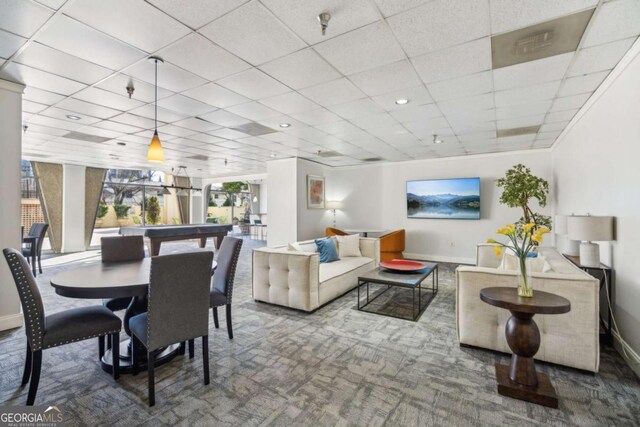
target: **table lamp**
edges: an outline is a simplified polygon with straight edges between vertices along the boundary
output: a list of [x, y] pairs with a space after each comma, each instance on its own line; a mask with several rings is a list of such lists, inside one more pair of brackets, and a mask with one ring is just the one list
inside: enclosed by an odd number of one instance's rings
[[556, 215], [554, 219], [553, 230], [556, 235], [560, 235], [565, 236], [564, 242], [564, 246], [562, 252], [566, 255], [575, 256], [579, 256], [579, 246], [580, 242], [576, 240], [572, 240], [567, 237], [566, 236], [568, 232], [568, 216], [564, 215]]
[[600, 259], [599, 246], [592, 241], [609, 241], [613, 240], [613, 217], [609, 216], [572, 216], [567, 218], [568, 234], [569, 239], [583, 241], [580, 245], [580, 264], [589, 267], [600, 267]]
[[342, 209], [342, 203], [339, 201], [327, 201], [326, 206], [326, 208], [332, 211], [333, 215], [333, 228], [336, 228], [336, 210]]

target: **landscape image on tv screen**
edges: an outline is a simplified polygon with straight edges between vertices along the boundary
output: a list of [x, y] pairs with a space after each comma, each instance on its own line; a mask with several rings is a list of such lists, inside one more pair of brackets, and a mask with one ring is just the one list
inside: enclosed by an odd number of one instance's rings
[[407, 212], [408, 218], [442, 219], [480, 219], [480, 178], [458, 178], [456, 179], [445, 179], [414, 181], [407, 181]]

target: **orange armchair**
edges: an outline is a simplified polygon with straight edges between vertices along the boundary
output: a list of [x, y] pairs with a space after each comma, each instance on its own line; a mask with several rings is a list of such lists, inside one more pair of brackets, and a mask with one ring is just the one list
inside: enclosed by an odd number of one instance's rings
[[326, 237], [335, 236], [345, 236], [349, 234], [339, 229], [330, 227], [326, 227], [325, 234]]
[[389, 233], [380, 237], [380, 261], [389, 261], [395, 259], [400, 259], [404, 258], [403, 253], [405, 246], [405, 229], [401, 229]]

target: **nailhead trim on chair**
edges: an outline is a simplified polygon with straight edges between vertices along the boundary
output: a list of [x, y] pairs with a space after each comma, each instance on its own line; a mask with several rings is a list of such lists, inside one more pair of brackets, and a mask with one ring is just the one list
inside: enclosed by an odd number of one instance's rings
[[119, 333], [121, 329], [105, 332], [98, 334], [75, 339], [57, 343], [49, 345], [43, 348], [44, 349], [52, 348], [57, 346], [66, 344], [85, 340], [103, 336]]
[[233, 286], [235, 277], [235, 273], [239, 258], [243, 242], [241, 239], [234, 253], [234, 255], [232, 260], [231, 269], [232, 274], [228, 284], [227, 304], [231, 304], [233, 290]]

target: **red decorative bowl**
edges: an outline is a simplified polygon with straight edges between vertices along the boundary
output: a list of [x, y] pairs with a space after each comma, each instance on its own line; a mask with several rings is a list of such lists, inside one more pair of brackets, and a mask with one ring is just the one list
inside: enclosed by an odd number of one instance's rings
[[395, 259], [390, 261], [381, 261], [380, 264], [381, 267], [389, 270], [398, 271], [418, 271], [426, 268], [426, 264], [421, 262], [401, 259]]

